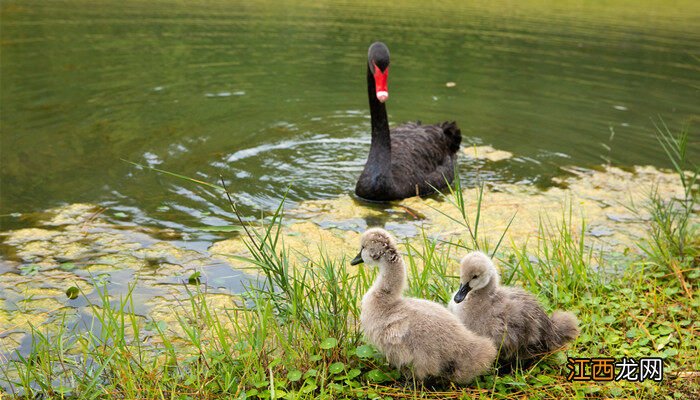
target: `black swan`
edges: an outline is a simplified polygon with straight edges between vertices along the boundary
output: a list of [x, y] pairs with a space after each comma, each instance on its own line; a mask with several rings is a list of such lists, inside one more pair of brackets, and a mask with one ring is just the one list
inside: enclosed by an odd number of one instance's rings
[[367, 71], [368, 93], [371, 116], [372, 137], [369, 155], [363, 171], [356, 185], [355, 192], [358, 197], [374, 201], [388, 201], [429, 194], [438, 189], [444, 188], [454, 179], [454, 163], [461, 141], [461, 132], [455, 122], [444, 122], [437, 125], [421, 125], [420, 122], [403, 124], [392, 129], [390, 134], [385, 102], [388, 98], [387, 81], [389, 69], [389, 51], [385, 43], [375, 42], [369, 47]]

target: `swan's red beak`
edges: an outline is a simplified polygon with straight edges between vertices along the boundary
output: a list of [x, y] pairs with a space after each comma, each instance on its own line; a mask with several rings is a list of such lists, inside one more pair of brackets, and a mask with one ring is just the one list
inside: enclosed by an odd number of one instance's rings
[[388, 93], [387, 84], [389, 68], [388, 66], [382, 73], [381, 69], [374, 63], [374, 75], [376, 95], [379, 102], [384, 103], [389, 97]]

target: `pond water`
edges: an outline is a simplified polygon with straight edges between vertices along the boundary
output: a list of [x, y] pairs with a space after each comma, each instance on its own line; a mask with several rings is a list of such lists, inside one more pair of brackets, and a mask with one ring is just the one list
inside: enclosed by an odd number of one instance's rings
[[[480, 164], [480, 179], [550, 185], [562, 165], [592, 166], [611, 160], [615, 165], [666, 165], [666, 158], [656, 142], [652, 120], [660, 116], [673, 130], [698, 121], [700, 96], [700, 3], [693, 0], [660, 4], [653, 1], [621, 1], [614, 4], [576, 1], [474, 2], [449, 1], [429, 5], [418, 1], [353, 2], [299, 1], [222, 2], [112, 1], [3, 1], [2, 16], [0, 106], [2, 110], [0, 220], [3, 230], [32, 224], [18, 215], [67, 203], [88, 202], [108, 206], [105, 217], [128, 224], [165, 226], [196, 234], [198, 225], [228, 225], [231, 216], [220, 193], [128, 164], [127, 160], [214, 183], [223, 176], [246, 213], [276, 207], [290, 183], [289, 202], [329, 198], [352, 192], [369, 147], [369, 123], [365, 84], [366, 48], [373, 40], [385, 40], [392, 52], [389, 111], [392, 123], [419, 119], [429, 123], [453, 118], [460, 123], [466, 144], [488, 144], [516, 155], [496, 164], [464, 159], [461, 166], [464, 181], [474, 182], [473, 166]], [[691, 155], [700, 155], [700, 143], [695, 135], [691, 141]]]

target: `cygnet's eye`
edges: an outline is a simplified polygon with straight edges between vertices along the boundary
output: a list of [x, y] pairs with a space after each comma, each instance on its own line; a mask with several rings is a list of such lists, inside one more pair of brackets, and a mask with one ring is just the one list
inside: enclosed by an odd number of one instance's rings
[[474, 275], [472, 279], [476, 279], [478, 276], [479, 275]]

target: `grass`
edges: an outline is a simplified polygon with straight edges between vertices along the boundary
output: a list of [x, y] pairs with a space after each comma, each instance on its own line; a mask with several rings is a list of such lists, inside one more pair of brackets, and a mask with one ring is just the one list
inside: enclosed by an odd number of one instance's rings
[[[700, 396], [700, 382], [690, 373], [700, 371], [700, 343], [698, 332], [700, 239], [693, 215], [697, 169], [685, 158], [686, 133], [675, 137], [662, 129], [659, 139], [673, 161], [685, 191], [685, 198], [668, 200], [653, 191], [647, 204], [635, 209], [650, 214], [648, 234], [639, 243], [642, 254], [614, 254], [597, 251], [586, 236], [585, 224], [576, 229], [572, 223], [573, 207], [564, 205], [559, 218], [541, 217], [536, 237], [522, 247], [504, 246], [501, 239], [492, 244], [479, 239], [480, 209], [466, 210], [459, 185], [447, 196], [460, 213], [466, 233], [461, 240], [443, 241], [426, 236], [402, 244], [409, 277], [409, 295], [446, 303], [457, 285], [456, 259], [471, 249], [483, 249], [499, 259], [504, 283], [521, 285], [538, 296], [548, 310], [563, 309], [574, 311], [581, 322], [581, 335], [566, 351], [549, 355], [530, 368], [505, 375], [486, 374], [467, 387], [428, 388], [410, 383], [386, 363], [382, 355], [363, 341], [359, 323], [359, 301], [373, 281], [377, 271], [348, 269], [349, 258], [333, 259], [324, 255], [300, 265], [292, 265], [291, 249], [285, 246], [281, 226], [283, 211], [281, 204], [273, 218], [251, 225], [240, 220], [250, 256], [244, 258], [262, 277], [262, 285], [249, 287], [239, 303], [221, 312], [208, 303], [206, 288], [196, 276], [188, 282], [188, 300], [172, 306], [182, 338], [172, 337], [165, 322], [146, 320], [135, 313], [131, 290], [118, 299], [101, 289], [98, 304], [90, 304], [93, 326], [81, 332], [33, 330], [32, 352], [25, 357], [19, 354], [8, 364], [0, 367], [0, 377], [16, 397], [83, 398], [264, 398], [360, 398], [565, 398], [576, 397], [691, 398]], [[664, 382], [567, 382], [566, 357], [664, 357]]]

